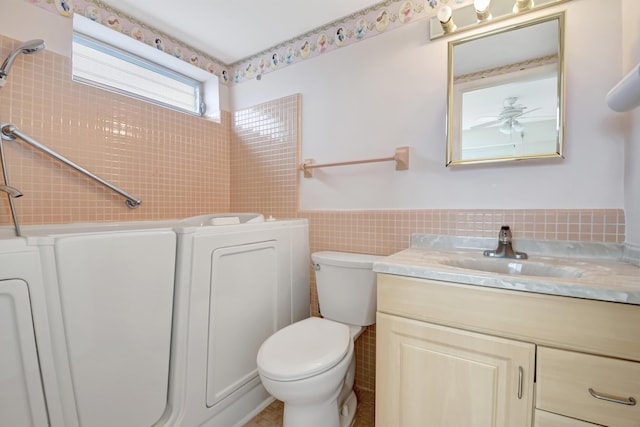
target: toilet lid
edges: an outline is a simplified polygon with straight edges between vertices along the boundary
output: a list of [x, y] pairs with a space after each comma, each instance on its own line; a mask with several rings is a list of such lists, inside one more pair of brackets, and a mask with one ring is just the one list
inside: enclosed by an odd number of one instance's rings
[[319, 374], [330, 369], [343, 359], [348, 351], [351, 338], [349, 327], [343, 324], [328, 320], [315, 317], [311, 317], [288, 326], [280, 330], [267, 339], [260, 348], [257, 358], [257, 364], [262, 375], [275, 380], [286, 381], [298, 380]]

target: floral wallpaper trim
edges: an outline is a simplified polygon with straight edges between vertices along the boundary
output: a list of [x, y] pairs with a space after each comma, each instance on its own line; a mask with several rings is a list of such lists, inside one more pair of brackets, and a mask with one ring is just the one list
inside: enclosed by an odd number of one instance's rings
[[361, 41], [401, 27], [406, 24], [424, 20], [436, 15], [440, 6], [447, 5], [453, 9], [473, 4], [473, 0], [386, 0], [368, 8], [364, 9], [318, 28], [245, 59], [229, 65], [234, 70], [233, 81], [239, 83], [276, 70]]
[[70, 18], [77, 13], [183, 60], [218, 76], [222, 83], [239, 83], [285, 67], [384, 33], [399, 28], [403, 25], [423, 20], [435, 15], [440, 6], [447, 5], [455, 9], [471, 4], [474, 0], [387, 0], [320, 27], [233, 64], [228, 65], [217, 59], [207, 55], [128, 15], [97, 0], [24, 0], [50, 12]]
[[195, 49], [182, 42], [177, 40], [155, 28], [144, 23], [132, 17], [97, 0], [25, 0], [50, 12], [71, 18], [73, 14], [77, 13], [105, 26], [167, 53], [218, 76], [222, 82], [222, 77], [226, 72], [227, 65], [221, 61]]

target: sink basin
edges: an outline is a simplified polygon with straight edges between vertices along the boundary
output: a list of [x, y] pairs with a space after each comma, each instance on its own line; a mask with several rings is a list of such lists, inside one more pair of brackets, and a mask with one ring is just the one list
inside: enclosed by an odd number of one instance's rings
[[549, 264], [532, 262], [523, 262], [519, 260], [509, 259], [477, 259], [465, 258], [463, 259], [449, 259], [441, 261], [440, 263], [453, 267], [490, 273], [514, 275], [540, 276], [547, 277], [571, 278], [582, 277], [583, 270], [567, 266], [561, 266]]

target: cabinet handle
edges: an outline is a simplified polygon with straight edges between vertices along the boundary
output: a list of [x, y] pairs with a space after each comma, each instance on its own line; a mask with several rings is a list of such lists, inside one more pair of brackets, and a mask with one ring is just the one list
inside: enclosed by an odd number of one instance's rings
[[522, 399], [523, 391], [523, 369], [520, 365], [519, 367], [518, 380], [518, 391], [517, 395], [518, 399]]
[[597, 392], [590, 388], [589, 387], [588, 391], [594, 398], [606, 401], [625, 405], [632, 406], [636, 405], [636, 399], [632, 397], [626, 398], [617, 397], [615, 396]]

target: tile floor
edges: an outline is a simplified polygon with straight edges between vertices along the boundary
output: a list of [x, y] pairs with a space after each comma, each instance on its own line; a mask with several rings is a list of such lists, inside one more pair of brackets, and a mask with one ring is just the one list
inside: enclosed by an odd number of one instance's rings
[[[375, 427], [374, 419], [375, 409], [375, 397], [374, 392], [359, 390], [357, 392], [359, 401], [355, 421], [353, 427]], [[276, 400], [250, 421], [243, 427], [282, 427], [283, 402]]]

